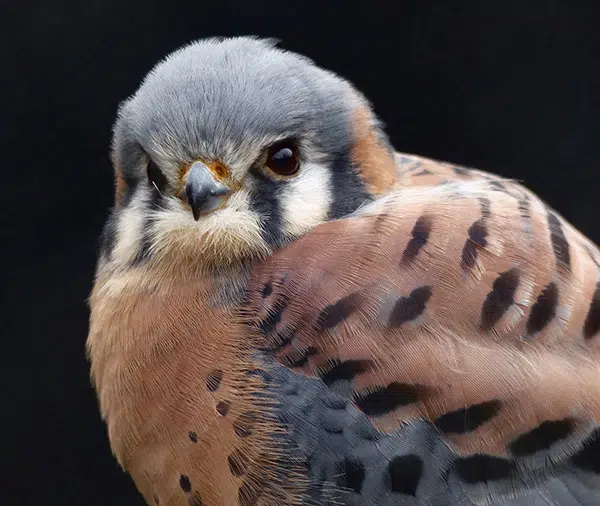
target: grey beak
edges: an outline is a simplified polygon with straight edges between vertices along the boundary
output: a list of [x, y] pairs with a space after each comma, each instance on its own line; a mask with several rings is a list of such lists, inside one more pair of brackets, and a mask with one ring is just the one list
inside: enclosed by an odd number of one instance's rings
[[193, 217], [197, 221], [202, 213], [207, 213], [216, 210], [222, 205], [224, 197], [231, 193], [231, 189], [216, 179], [210, 169], [204, 164], [200, 162], [194, 162], [191, 167], [187, 175], [185, 186], [185, 195], [188, 203], [192, 209]]

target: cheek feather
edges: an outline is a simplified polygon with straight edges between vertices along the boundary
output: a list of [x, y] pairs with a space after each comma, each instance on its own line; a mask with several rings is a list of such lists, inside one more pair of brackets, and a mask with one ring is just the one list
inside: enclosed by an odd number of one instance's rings
[[324, 167], [313, 164], [307, 164], [302, 167], [298, 176], [287, 181], [280, 194], [280, 203], [283, 214], [283, 224], [285, 235], [294, 236], [302, 235], [326, 220], [328, 215], [332, 196], [331, 184], [329, 171]]
[[250, 210], [250, 197], [246, 191], [240, 190], [232, 195], [224, 208], [203, 218], [196, 222], [192, 218], [190, 211], [183, 208], [174, 198], [169, 203], [168, 210], [156, 212], [152, 237], [153, 253], [157, 262], [164, 262], [168, 265], [177, 264], [181, 261], [207, 267], [220, 266], [239, 262], [244, 259], [261, 257], [270, 253], [270, 249], [262, 237], [259, 215]]
[[116, 240], [112, 256], [118, 264], [128, 265], [134, 262], [138, 254], [143, 235], [144, 218], [147, 213], [144, 203], [140, 200], [134, 200], [132, 203], [121, 211], [117, 223], [117, 229]]

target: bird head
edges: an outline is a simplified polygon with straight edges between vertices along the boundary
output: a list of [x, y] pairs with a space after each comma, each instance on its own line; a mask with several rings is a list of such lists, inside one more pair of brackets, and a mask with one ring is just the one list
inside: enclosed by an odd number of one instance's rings
[[116, 184], [115, 205], [104, 229], [100, 264], [122, 267], [145, 263], [172, 267], [181, 263], [206, 269], [225, 268], [265, 256], [323, 222], [348, 214], [394, 185], [396, 174], [393, 151], [366, 99], [347, 81], [319, 67], [305, 57], [276, 47], [275, 41], [249, 37], [198, 40], [170, 54], [150, 71], [136, 92], [121, 104], [114, 128], [112, 155]]

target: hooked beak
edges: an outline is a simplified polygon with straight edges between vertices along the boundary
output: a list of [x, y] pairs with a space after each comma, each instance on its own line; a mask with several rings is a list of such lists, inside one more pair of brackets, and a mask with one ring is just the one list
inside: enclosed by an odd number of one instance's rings
[[207, 214], [220, 208], [224, 203], [227, 196], [233, 191], [229, 186], [219, 181], [211, 168], [203, 163], [196, 161], [191, 166], [186, 176], [184, 188], [179, 196], [188, 203], [191, 207], [194, 219], [197, 221], [202, 214]]

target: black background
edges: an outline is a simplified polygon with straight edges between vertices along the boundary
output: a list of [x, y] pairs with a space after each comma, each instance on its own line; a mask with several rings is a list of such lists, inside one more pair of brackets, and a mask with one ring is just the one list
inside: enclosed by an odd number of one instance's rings
[[223, 0], [184, 2], [83, 1], [70, 4], [47, 1], [2, 3], [0, 13], [2, 109], [0, 113], [3, 262], [5, 286], [2, 315], [3, 402], [0, 453], [2, 463], [0, 503], [10, 505], [133, 505], [142, 504], [129, 479], [119, 470], [111, 456], [89, 381], [84, 351], [88, 316], [85, 301], [91, 286], [98, 235], [112, 198], [112, 177], [109, 159], [110, 131], [118, 102], [134, 91], [145, 72], [162, 56], [192, 39], [215, 35], [255, 34], [280, 38], [283, 47], [303, 53], [354, 82], [374, 103], [397, 149], [482, 168], [522, 180], [588, 235], [600, 243], [599, 199], [600, 177], [600, 58], [600, 1], [553, 0], [424, 2], [341, 2], [241, 1]]

